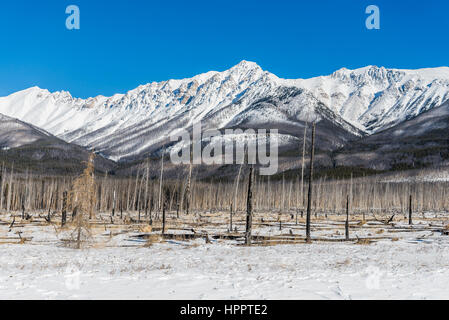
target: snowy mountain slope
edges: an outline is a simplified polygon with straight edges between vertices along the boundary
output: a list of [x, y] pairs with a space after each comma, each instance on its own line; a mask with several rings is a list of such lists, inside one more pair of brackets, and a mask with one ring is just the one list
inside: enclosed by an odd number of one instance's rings
[[[83, 167], [83, 162], [87, 160], [89, 154], [87, 150], [80, 146], [66, 142], [39, 128], [22, 121], [0, 114], [0, 161], [14, 167], [16, 171], [23, 171], [27, 170], [40, 171], [44, 171], [47, 173], [80, 173]], [[110, 170], [115, 167], [115, 163], [100, 156], [96, 156], [96, 169], [102, 171]]]
[[38, 140], [43, 139], [50, 139], [51, 135], [45, 131], [16, 119], [0, 114], [0, 149], [7, 150], [11, 148], [15, 148], [32, 143]]
[[301, 81], [297, 84], [308, 88], [321, 101], [339, 114], [348, 121], [358, 125], [369, 133], [373, 133], [392, 126], [417, 115], [436, 106], [440, 105], [449, 100], [449, 67], [444, 67], [431, 69], [409, 70], [388, 69], [370, 66], [356, 70], [340, 69], [328, 77], [322, 77]]
[[424, 112], [416, 117], [406, 121], [398, 125], [373, 135], [366, 139], [372, 141], [383, 139], [385, 140], [390, 138], [394, 140], [407, 139], [413, 139], [414, 137], [418, 137], [443, 130], [447, 135], [441, 135], [441, 137], [449, 138], [449, 101], [443, 105]]
[[347, 165], [368, 167], [385, 170], [392, 169], [414, 169], [419, 168], [445, 165], [449, 165], [449, 101], [443, 105], [424, 112], [417, 116], [392, 127], [355, 141], [338, 151], [337, 161], [342, 165]]
[[74, 98], [66, 91], [52, 93], [35, 87], [0, 98], [0, 113], [25, 121], [43, 129], [66, 141], [92, 148], [113, 160], [131, 159], [153, 151], [167, 142], [170, 134], [181, 128], [190, 128], [193, 123], [201, 120], [204, 128], [251, 127], [289, 128], [291, 136], [301, 136], [300, 126], [306, 121], [318, 120], [326, 124], [330, 133], [339, 132], [329, 145], [337, 147], [354, 137], [379, 131], [406, 120], [449, 100], [449, 68], [422, 69], [413, 71], [380, 68], [371, 66], [355, 70], [340, 69], [329, 76], [308, 79], [286, 80], [264, 71], [256, 63], [244, 61], [224, 72], [210, 72], [187, 79], [148, 83], [124, 94], [118, 94], [111, 97], [100, 96], [83, 100]]

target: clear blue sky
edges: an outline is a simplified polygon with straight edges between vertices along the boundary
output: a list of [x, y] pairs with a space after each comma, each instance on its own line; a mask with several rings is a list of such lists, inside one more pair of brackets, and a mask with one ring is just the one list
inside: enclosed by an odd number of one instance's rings
[[[34, 85], [51, 90], [67, 90], [77, 97], [119, 94], [148, 82], [187, 77], [211, 70], [224, 70], [243, 60], [256, 61], [262, 68], [285, 78], [304, 78], [331, 73], [340, 67], [355, 68], [372, 64], [386, 67], [411, 68], [449, 66], [449, 0], [369, 0], [320, 0], [296, 1], [234, 0], [219, 1], [213, 0], [187, 1], [147, 0], [109, 1], [87, 0], [2, 1], [0, 8], [0, 97]], [[65, 8], [72, 3], [78, 5], [81, 12], [81, 29], [69, 31], [65, 27]], [[367, 30], [365, 26], [365, 8], [370, 4], [376, 4], [381, 10], [381, 30]]]

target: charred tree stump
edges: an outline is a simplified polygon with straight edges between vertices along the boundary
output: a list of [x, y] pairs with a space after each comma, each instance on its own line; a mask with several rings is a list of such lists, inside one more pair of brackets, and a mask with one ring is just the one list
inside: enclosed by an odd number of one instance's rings
[[15, 220], [15, 216], [13, 216], [13, 220], [9, 227], [9, 231], [10, 233], [13, 226], [14, 226]]
[[308, 184], [308, 196], [307, 203], [306, 224], [306, 242], [309, 243], [311, 242], [310, 227], [311, 210], [312, 198], [312, 193], [313, 171], [314, 152], [315, 138], [315, 133], [316, 125], [317, 124], [313, 123], [312, 128], [312, 136], [311, 145], [310, 158]]

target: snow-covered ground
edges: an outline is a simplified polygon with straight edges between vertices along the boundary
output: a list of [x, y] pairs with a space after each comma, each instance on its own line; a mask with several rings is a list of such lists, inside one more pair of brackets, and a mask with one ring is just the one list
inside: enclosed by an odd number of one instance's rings
[[77, 250], [64, 247], [57, 243], [39, 244], [0, 244], [0, 299], [449, 299], [449, 241], [440, 236], [422, 241], [414, 241], [403, 239], [396, 241], [385, 240], [368, 245], [349, 243], [321, 243], [246, 247], [224, 242], [205, 243], [201, 238], [191, 242], [157, 243], [147, 247], [124, 241], [118, 246]]
[[394, 174], [390, 174], [386, 175], [384, 179], [381, 180], [384, 182], [402, 183], [419, 182], [449, 182], [449, 170], [446, 166], [442, 168], [431, 169], [417, 170], [412, 170], [398, 173]]

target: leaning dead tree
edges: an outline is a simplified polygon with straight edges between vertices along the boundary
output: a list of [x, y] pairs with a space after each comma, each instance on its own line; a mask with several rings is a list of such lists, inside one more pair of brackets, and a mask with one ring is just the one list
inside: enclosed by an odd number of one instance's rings
[[81, 175], [74, 180], [70, 193], [69, 202], [75, 213], [73, 220], [73, 231], [72, 235], [75, 239], [77, 249], [81, 248], [81, 242], [83, 238], [90, 238], [91, 234], [90, 229], [90, 223], [89, 219], [93, 217], [97, 199], [96, 198], [96, 192], [97, 190], [94, 175], [94, 154], [92, 153], [89, 157], [86, 167]]
[[311, 149], [310, 154], [309, 175], [308, 195], [307, 204], [306, 225], [306, 242], [311, 242], [310, 227], [311, 210], [312, 198], [312, 192], [313, 170], [314, 153], [315, 137], [315, 130], [316, 126], [315, 121], [312, 125], [312, 130]]

